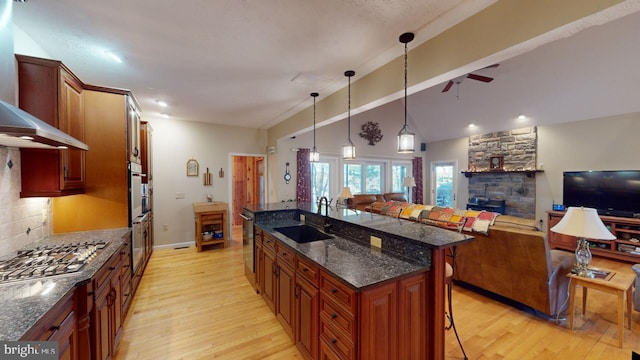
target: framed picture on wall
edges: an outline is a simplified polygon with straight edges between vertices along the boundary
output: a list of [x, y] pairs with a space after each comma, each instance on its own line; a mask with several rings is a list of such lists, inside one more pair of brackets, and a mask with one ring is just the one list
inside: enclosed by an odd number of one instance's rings
[[186, 168], [186, 176], [190, 177], [193, 176], [198, 176], [199, 172], [199, 166], [198, 161], [192, 158], [187, 161]]

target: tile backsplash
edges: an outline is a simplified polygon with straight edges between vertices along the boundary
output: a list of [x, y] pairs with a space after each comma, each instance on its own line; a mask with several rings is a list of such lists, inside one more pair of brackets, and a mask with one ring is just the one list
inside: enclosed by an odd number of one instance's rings
[[0, 146], [0, 256], [11, 254], [24, 246], [48, 236], [51, 234], [52, 207], [50, 198], [20, 198], [21, 182], [21, 165], [19, 149]]

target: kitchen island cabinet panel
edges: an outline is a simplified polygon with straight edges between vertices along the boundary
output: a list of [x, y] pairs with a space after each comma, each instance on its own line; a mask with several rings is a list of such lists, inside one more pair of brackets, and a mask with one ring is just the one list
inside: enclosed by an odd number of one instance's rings
[[276, 256], [267, 246], [263, 246], [262, 256], [263, 270], [262, 297], [272, 312], [276, 313], [276, 280], [277, 282], [276, 273]]
[[295, 292], [295, 274], [292, 268], [285, 263], [280, 261], [278, 256], [276, 268], [277, 270], [276, 274], [277, 284], [276, 316], [291, 339], [294, 339], [294, 330]]
[[296, 274], [295, 327], [295, 340], [297, 348], [306, 359], [316, 359], [318, 355], [318, 341], [319, 301], [319, 292], [317, 287], [309, 282], [298, 272]]
[[409, 278], [401, 280], [398, 285], [398, 300], [399, 304], [398, 329], [398, 338], [402, 340], [399, 343], [398, 359], [423, 359], [427, 358], [427, 351], [425, 338], [428, 337], [427, 325], [424, 319], [424, 314], [426, 314], [428, 301], [426, 288], [427, 280], [424, 274], [420, 274]]
[[398, 338], [397, 327], [397, 283], [390, 283], [362, 293], [359, 318], [360, 326], [360, 358], [365, 359], [397, 359], [398, 353], [397, 342]]

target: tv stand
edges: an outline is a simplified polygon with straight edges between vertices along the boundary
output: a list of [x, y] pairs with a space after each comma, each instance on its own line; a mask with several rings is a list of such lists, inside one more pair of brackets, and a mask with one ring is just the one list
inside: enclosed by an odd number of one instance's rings
[[[599, 215], [602, 221], [617, 238], [610, 241], [605, 240], [587, 239], [590, 245], [590, 249], [593, 255], [634, 263], [640, 263], [640, 242], [631, 241], [634, 239], [640, 240], [640, 219], [634, 218]], [[547, 235], [550, 248], [556, 248], [565, 250], [574, 251], [577, 245], [577, 238], [575, 237], [556, 233], [549, 230], [558, 223], [565, 213], [562, 211], [547, 211], [548, 215], [548, 224]]]
[[599, 215], [604, 216], [620, 217], [629, 218], [635, 218], [634, 214], [635, 215], [632, 211], [622, 211], [616, 210], [602, 209], [598, 209], [597, 211]]

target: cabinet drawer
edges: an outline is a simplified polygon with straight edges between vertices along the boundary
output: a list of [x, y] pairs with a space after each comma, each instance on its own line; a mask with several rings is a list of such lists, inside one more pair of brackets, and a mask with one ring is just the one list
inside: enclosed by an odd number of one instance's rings
[[263, 230], [257, 227], [254, 227], [254, 239], [255, 243], [259, 243], [262, 244], [263, 240]]
[[296, 256], [296, 264], [295, 268], [296, 268], [297, 275], [301, 276], [307, 280], [312, 284], [318, 288], [318, 282], [319, 272], [317, 266], [311, 261], [306, 259], [301, 256]]
[[341, 334], [337, 331], [330, 325], [325, 322], [321, 318], [320, 325], [320, 339], [334, 352], [342, 359], [355, 359], [355, 348], [352, 342], [345, 336]]
[[356, 293], [351, 289], [334, 278], [330, 275], [322, 271], [320, 273], [320, 288], [321, 292], [335, 303], [347, 309], [351, 314], [355, 314], [356, 304]]
[[213, 222], [218, 221], [222, 222], [223, 220], [223, 214], [221, 213], [215, 213], [209, 214], [211, 213], [207, 213], [205, 214], [201, 214], [201, 221], [202, 223], [209, 222]]
[[326, 295], [320, 295], [320, 317], [326, 324], [330, 324], [336, 328], [339, 328], [344, 334], [348, 336], [351, 341], [355, 343], [355, 320], [353, 315], [347, 312], [327, 299]]
[[263, 244], [264, 248], [269, 249], [273, 252], [275, 253], [275, 247], [276, 239], [273, 237], [267, 234], [264, 234], [263, 239]]
[[96, 274], [93, 279], [94, 283], [94, 288], [97, 293], [100, 289], [102, 287], [109, 282], [113, 273], [116, 269], [120, 272], [121, 260], [121, 254], [117, 251], [102, 267]]
[[283, 262], [287, 264], [293, 269], [295, 268], [295, 259], [296, 257], [294, 251], [288, 247], [279, 243], [278, 243], [276, 249], [277, 247], [277, 254], [278, 262]]
[[47, 341], [64, 325], [75, 320], [74, 313], [74, 293], [72, 290], [50, 310], [32, 327], [25, 333], [21, 340], [26, 341]]

